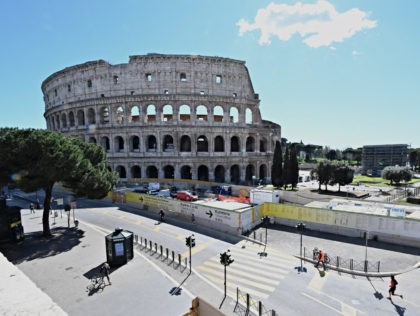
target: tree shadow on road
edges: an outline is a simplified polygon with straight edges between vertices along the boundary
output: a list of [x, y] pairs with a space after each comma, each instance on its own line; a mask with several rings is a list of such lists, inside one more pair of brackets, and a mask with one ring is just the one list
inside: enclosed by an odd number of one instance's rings
[[0, 244], [0, 251], [6, 256], [8, 260], [14, 264], [19, 264], [23, 262], [53, 256], [70, 250], [74, 247], [80, 244], [82, 238], [84, 238], [84, 231], [80, 229], [63, 227], [56, 227], [51, 229], [52, 237], [50, 238], [46, 238], [42, 236], [42, 231], [26, 233], [24, 242], [20, 244], [10, 243], [6, 243]]

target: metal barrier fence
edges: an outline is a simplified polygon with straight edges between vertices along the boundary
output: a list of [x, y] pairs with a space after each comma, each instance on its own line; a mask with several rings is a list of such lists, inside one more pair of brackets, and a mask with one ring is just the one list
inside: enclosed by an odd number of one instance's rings
[[[368, 260], [357, 261], [353, 259], [345, 259], [339, 256], [334, 256], [327, 253], [326, 254], [327, 257], [325, 263], [333, 267], [346, 269], [354, 271], [371, 272], [380, 272], [380, 261], [373, 262], [369, 262]], [[317, 260], [317, 255], [315, 249], [310, 251], [305, 247], [304, 248], [303, 255], [305, 258], [309, 258], [313, 260]]]
[[157, 255], [156, 259], [160, 258], [163, 261], [167, 261], [168, 265], [172, 265], [175, 270], [179, 267], [186, 269], [188, 268], [188, 257], [182, 258], [181, 254], [174, 255], [176, 253], [168, 248], [164, 248], [162, 245], [158, 245], [157, 243], [147, 239], [147, 238], [140, 237], [140, 240], [138, 235], [134, 235], [134, 243], [139, 246], [140, 250], [147, 252], [152, 256]]
[[242, 315], [246, 316], [250, 315], [267, 316], [275, 316], [276, 314], [275, 310], [268, 309], [263, 305], [261, 301], [257, 301], [252, 299], [252, 297], [247, 293], [241, 292], [237, 286], [236, 304], [234, 308], [234, 313], [238, 315]]

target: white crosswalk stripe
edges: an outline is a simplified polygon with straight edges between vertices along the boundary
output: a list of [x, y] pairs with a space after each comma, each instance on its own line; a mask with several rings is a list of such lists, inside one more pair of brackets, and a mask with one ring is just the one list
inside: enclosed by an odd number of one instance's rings
[[[227, 267], [227, 291], [232, 293], [236, 292], [236, 288], [239, 287], [240, 291], [251, 295], [253, 299], [266, 299], [277, 287], [288, 273], [294, 270], [294, 266], [297, 262], [295, 258], [273, 250], [269, 248], [266, 249], [267, 256], [263, 256], [259, 255], [265, 248], [248, 242], [244, 248], [242, 243], [230, 247], [230, 254], [234, 262]], [[220, 262], [220, 256], [215, 256], [203, 262], [195, 268], [200, 274], [216, 285], [223, 286], [224, 282], [224, 267]]]

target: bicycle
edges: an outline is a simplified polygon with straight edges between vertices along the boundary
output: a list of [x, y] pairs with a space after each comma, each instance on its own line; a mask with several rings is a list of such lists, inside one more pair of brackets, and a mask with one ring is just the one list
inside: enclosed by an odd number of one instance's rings
[[99, 274], [94, 276], [90, 279], [90, 283], [87, 287], [88, 292], [92, 293], [100, 290], [103, 290], [105, 286], [104, 277], [104, 276]]

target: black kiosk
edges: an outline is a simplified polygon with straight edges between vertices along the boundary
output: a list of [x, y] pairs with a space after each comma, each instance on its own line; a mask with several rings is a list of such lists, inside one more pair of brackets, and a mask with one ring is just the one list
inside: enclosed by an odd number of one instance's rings
[[114, 232], [110, 234], [105, 237], [106, 245], [107, 261], [110, 266], [119, 266], [125, 264], [133, 258], [133, 232], [117, 227]]

